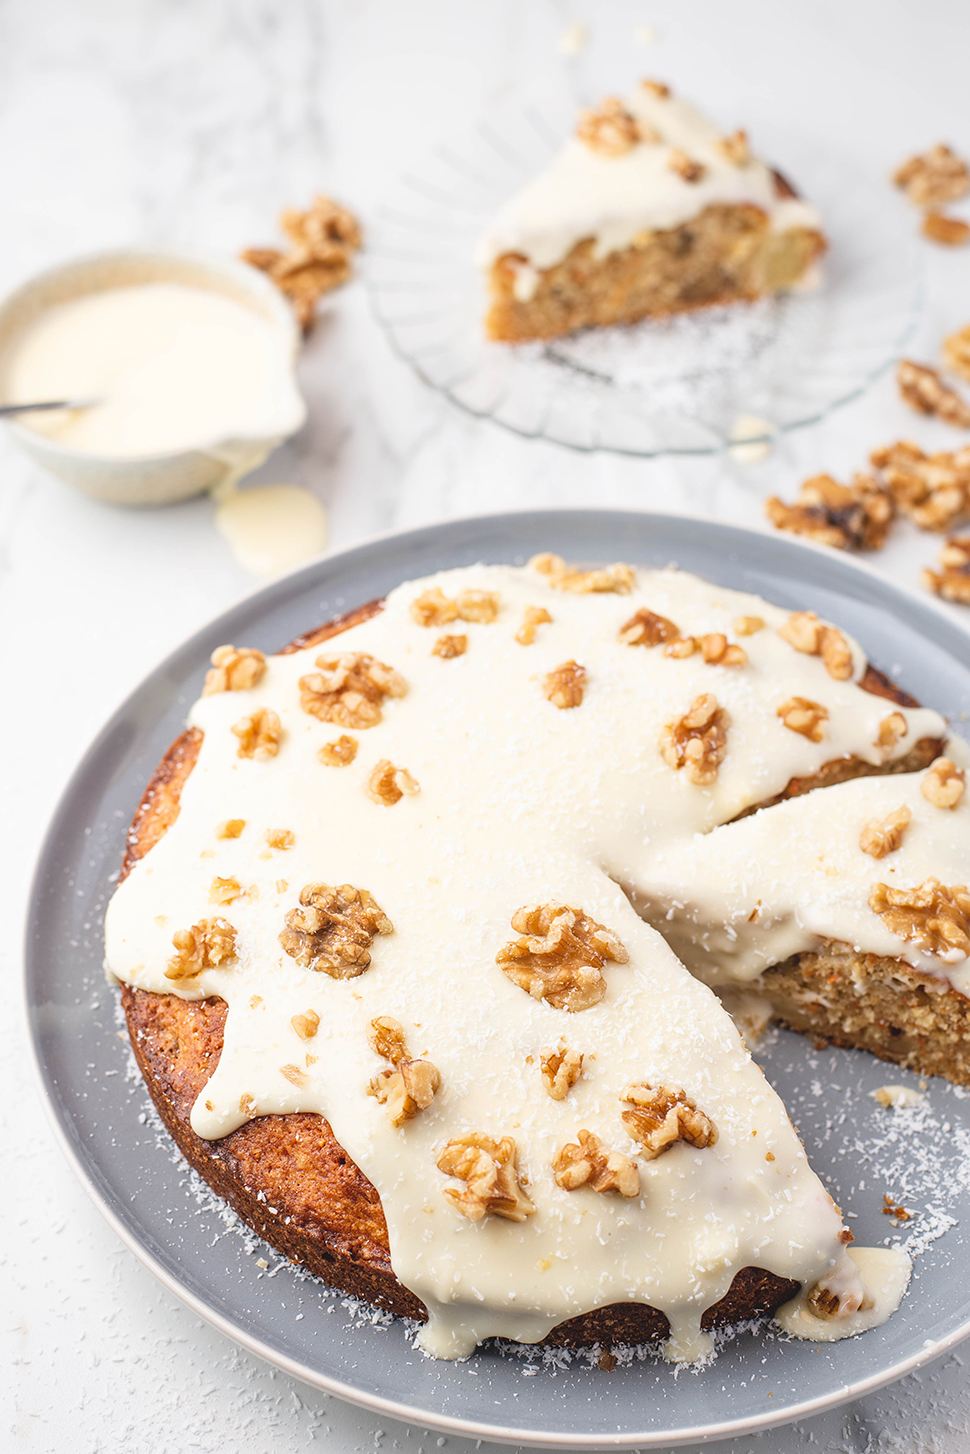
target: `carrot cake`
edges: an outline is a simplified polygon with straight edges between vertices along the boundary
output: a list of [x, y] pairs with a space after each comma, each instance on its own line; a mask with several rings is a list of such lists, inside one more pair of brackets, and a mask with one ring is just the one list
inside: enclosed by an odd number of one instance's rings
[[489, 303], [485, 324], [488, 337], [502, 342], [547, 339], [591, 326], [627, 323], [705, 306], [758, 298], [798, 284], [827, 246], [817, 211], [799, 198], [785, 178], [752, 156], [744, 131], [725, 134], [662, 83], [645, 80], [626, 99], [608, 98], [597, 109], [582, 111], [576, 132], [546, 169], [503, 206], [480, 245], [477, 260], [487, 276]]
[[883, 1321], [903, 1296], [909, 1269], [901, 1252], [857, 1248], [718, 994], [752, 983], [784, 1022], [954, 1079], [970, 1079], [954, 1037], [966, 1027], [970, 897], [959, 879], [970, 827], [960, 756], [942, 719], [890, 685], [838, 627], [671, 569], [576, 568], [544, 555], [524, 567], [471, 566], [415, 582], [268, 657], [254, 648], [220, 647], [187, 729], [157, 770], [132, 826], [124, 874], [106, 915], [106, 965], [121, 986], [135, 1053], [165, 1122], [192, 1165], [268, 1240], [330, 1283], [424, 1322], [420, 1344], [438, 1357], [464, 1356], [487, 1337], [568, 1343], [660, 1341], [673, 1361], [704, 1356], [712, 1327], [768, 1312], [800, 1336], [838, 1338]]

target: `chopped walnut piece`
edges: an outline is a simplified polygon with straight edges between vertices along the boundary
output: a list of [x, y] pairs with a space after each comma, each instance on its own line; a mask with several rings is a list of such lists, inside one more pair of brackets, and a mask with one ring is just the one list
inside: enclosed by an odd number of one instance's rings
[[856, 473], [851, 486], [843, 486], [827, 474], [816, 475], [802, 484], [797, 502], [790, 507], [774, 495], [765, 501], [765, 512], [776, 529], [801, 535], [834, 548], [849, 550], [874, 550], [882, 547], [895, 517], [893, 497], [871, 476]]
[[928, 568], [923, 570], [921, 578], [925, 587], [946, 599], [959, 604], [970, 605], [970, 537], [950, 537], [942, 548], [939, 558], [942, 569], [939, 573]]
[[730, 667], [745, 666], [749, 658], [743, 648], [736, 644], [729, 644], [724, 633], [709, 633], [700, 638], [699, 645], [705, 663]]
[[284, 829], [269, 829], [264, 835], [265, 841], [270, 848], [281, 851], [285, 851], [295, 846], [296, 838], [292, 831]]
[[286, 927], [279, 937], [282, 948], [303, 967], [321, 971], [336, 979], [349, 979], [363, 973], [371, 963], [370, 943], [376, 935], [385, 935], [393, 932], [393, 926], [369, 892], [346, 884], [335, 888], [323, 883], [312, 883], [304, 886], [299, 895], [300, 907], [289, 911], [285, 917]]
[[515, 1222], [523, 1222], [536, 1209], [519, 1184], [516, 1167], [516, 1144], [513, 1138], [507, 1137], [497, 1140], [484, 1133], [473, 1132], [448, 1141], [437, 1159], [438, 1170], [467, 1183], [464, 1189], [445, 1188], [444, 1195], [457, 1210], [472, 1221], [479, 1221], [487, 1214], [493, 1214]]
[[902, 399], [920, 413], [936, 417], [959, 428], [970, 428], [970, 406], [952, 389], [947, 386], [935, 369], [906, 360], [900, 360], [897, 369], [897, 381]]
[[[906, 1222], [912, 1219], [912, 1214], [902, 1205], [894, 1205], [893, 1200], [888, 1194], [884, 1194], [883, 1200], [884, 1204], [881, 1210], [883, 1214], [895, 1218], [894, 1225], [900, 1222]], [[888, 1106], [893, 1103], [888, 1100], [880, 1102]], [[875, 1094], [879, 1100], [881, 1095], [878, 1090]]]
[[840, 1289], [835, 1284], [840, 1275], [836, 1272], [820, 1279], [807, 1293], [807, 1309], [817, 1318], [825, 1320], [847, 1318], [860, 1311], [871, 1309], [874, 1305], [860, 1279]]
[[250, 1094], [246, 1093], [240, 1096], [239, 1107], [240, 1112], [247, 1116], [252, 1116], [256, 1108], [256, 1101]]
[[552, 622], [551, 614], [543, 607], [526, 606], [522, 624], [515, 634], [515, 639], [519, 644], [528, 645], [534, 643], [536, 636], [536, 630], [539, 625]]
[[299, 1089], [309, 1084], [310, 1080], [305, 1071], [293, 1064], [288, 1064], [280, 1067], [280, 1073], [293, 1085]]
[[675, 659], [687, 659], [698, 649], [698, 640], [694, 637], [689, 635], [685, 637], [678, 637], [664, 643], [663, 650], [663, 656]]
[[620, 1113], [630, 1135], [642, 1146], [648, 1160], [654, 1160], [679, 1140], [697, 1149], [703, 1149], [716, 1143], [719, 1134], [712, 1120], [678, 1087], [663, 1085], [654, 1087], [644, 1081], [626, 1086], [619, 1099], [631, 1108]]
[[462, 655], [466, 652], [468, 643], [467, 635], [444, 634], [438, 638], [432, 649], [432, 655], [445, 659], [453, 659]]
[[935, 212], [926, 212], [921, 223], [921, 231], [924, 237], [941, 245], [954, 247], [965, 245], [970, 239], [970, 223]]
[[706, 170], [703, 164], [691, 157], [680, 148], [672, 148], [668, 158], [668, 167], [688, 183], [696, 183], [702, 179]]
[[225, 645], [217, 648], [211, 655], [212, 669], [206, 673], [202, 696], [231, 691], [250, 689], [259, 683], [266, 671], [266, 659], [263, 653], [257, 649], [237, 648], [231, 645]]
[[244, 261], [267, 273], [289, 300], [304, 333], [312, 326], [319, 297], [350, 279], [352, 254], [361, 246], [361, 229], [356, 219], [347, 209], [319, 194], [306, 212], [290, 208], [282, 213], [280, 223], [292, 246], [286, 253], [274, 248], [251, 248], [240, 254]]
[[223, 822], [217, 826], [216, 833], [216, 837], [220, 839], [236, 839], [240, 837], [246, 826], [245, 820], [239, 819], [231, 819]]
[[350, 765], [356, 757], [359, 745], [357, 740], [344, 734], [336, 740], [326, 744], [320, 749], [317, 755], [320, 762], [325, 765], [334, 766], [341, 766]]
[[582, 570], [567, 566], [562, 558], [554, 554], [544, 553], [531, 558], [528, 565], [548, 577], [548, 583], [552, 588], [580, 594], [614, 592], [620, 594], [629, 594], [635, 581], [635, 571], [631, 566], [621, 563], [615, 563], [609, 566], [590, 570]]
[[793, 696], [780, 705], [776, 710], [776, 715], [781, 718], [785, 727], [794, 732], [804, 736], [816, 743], [821, 742], [825, 735], [824, 724], [829, 718], [828, 710], [821, 704], [800, 696]]
[[742, 616], [735, 619], [734, 624], [734, 631], [741, 636], [749, 636], [757, 633], [765, 628], [765, 621], [759, 616]]
[[946, 337], [943, 346], [943, 355], [946, 366], [970, 381], [970, 324]]
[[889, 930], [905, 940], [914, 942], [925, 952], [944, 957], [956, 951], [965, 956], [970, 955], [970, 895], [965, 885], [947, 887], [931, 876], [916, 888], [897, 889], [878, 882], [870, 892], [869, 907], [881, 917]]
[[280, 742], [283, 734], [279, 716], [269, 708], [260, 708], [254, 713], [242, 719], [231, 728], [232, 732], [240, 739], [236, 755], [240, 758], [266, 761], [278, 755]]
[[552, 1163], [557, 1185], [570, 1191], [586, 1186], [598, 1193], [614, 1191], [627, 1198], [638, 1196], [640, 1188], [639, 1168], [632, 1159], [617, 1151], [606, 1152], [600, 1139], [588, 1130], [583, 1129], [578, 1132], [578, 1141], [561, 1146]]
[[440, 1085], [440, 1075], [436, 1067], [427, 1060], [410, 1058], [401, 1024], [393, 1017], [383, 1016], [371, 1021], [368, 1033], [368, 1043], [375, 1052], [391, 1062], [392, 1068], [384, 1070], [369, 1082], [367, 1093], [376, 1097], [381, 1104], [387, 1105], [392, 1125], [401, 1126], [430, 1105]]
[[543, 1085], [553, 1100], [562, 1100], [579, 1079], [582, 1072], [584, 1057], [583, 1053], [567, 1048], [561, 1040], [557, 1049], [543, 1049], [540, 1053], [541, 1076]]
[[814, 611], [793, 612], [778, 630], [778, 634], [798, 651], [807, 654], [820, 656], [830, 676], [837, 680], [847, 680], [851, 678], [854, 669], [851, 649], [846, 639], [838, 629], [820, 622]]
[[572, 660], [562, 663], [543, 678], [543, 690], [545, 697], [559, 709], [572, 709], [582, 704], [587, 678], [586, 668]]
[[649, 93], [658, 99], [666, 99], [670, 97], [671, 93], [670, 87], [665, 83], [650, 79], [643, 79], [640, 83], [641, 87]]
[[209, 893], [209, 902], [214, 904], [219, 903], [232, 903], [243, 895], [243, 891], [238, 881], [234, 878], [225, 878], [217, 877], [212, 882]]
[[860, 835], [860, 847], [863, 852], [875, 858], [880, 859], [897, 850], [901, 845], [905, 831], [911, 820], [911, 810], [904, 804], [889, 814], [883, 819], [870, 821], [863, 828]]
[[320, 672], [299, 678], [299, 684], [302, 710], [321, 719], [359, 730], [372, 727], [382, 720], [382, 702], [384, 697], [401, 698], [407, 693], [407, 683], [399, 673], [389, 666], [365, 654], [324, 654], [315, 659]]
[[640, 608], [622, 627], [619, 634], [620, 641], [630, 646], [639, 645], [650, 647], [680, 638], [680, 630], [670, 619], [644, 608]]
[[879, 748], [884, 759], [890, 758], [896, 746], [908, 733], [908, 723], [901, 712], [892, 712], [880, 722], [876, 740], [873, 745]]
[[176, 981], [195, 977], [204, 970], [221, 966], [236, 955], [235, 937], [236, 931], [233, 925], [223, 918], [217, 917], [200, 921], [187, 930], [178, 930], [171, 939], [177, 953], [169, 961], [165, 974], [166, 978]]
[[606, 994], [606, 982], [602, 969], [607, 962], [626, 964], [629, 960], [628, 952], [614, 933], [575, 907], [556, 904], [522, 906], [511, 918], [512, 927], [523, 936], [506, 944], [496, 956], [496, 963], [510, 979], [534, 998], [546, 1001], [557, 1009], [578, 1012], [600, 1002]]
[[412, 601], [409, 608], [412, 619], [420, 626], [427, 627], [447, 625], [459, 618], [467, 622], [489, 624], [497, 618], [500, 606], [499, 593], [471, 589], [463, 591], [454, 599], [447, 597], [438, 586], [424, 592]]
[[895, 171], [892, 181], [905, 191], [910, 200], [919, 207], [930, 208], [958, 199], [970, 191], [970, 172], [966, 163], [945, 144], [937, 144], [924, 154], [912, 156]]
[[661, 753], [667, 764], [675, 769], [684, 768], [689, 782], [703, 787], [714, 781], [727, 749], [727, 731], [730, 720], [727, 711], [719, 706], [713, 695], [706, 693], [696, 698], [686, 714], [679, 720], [666, 726], [660, 740]]
[[419, 785], [410, 773], [405, 768], [397, 768], [387, 758], [378, 762], [370, 774], [367, 785], [368, 796], [375, 802], [384, 806], [391, 806], [400, 801], [405, 794], [412, 796], [420, 791]]
[[312, 1039], [316, 1035], [319, 1028], [320, 1020], [319, 1014], [312, 1009], [308, 1009], [305, 1013], [293, 1015], [290, 1022], [293, 1028], [300, 1038], [304, 1040]]
[[874, 450], [870, 457], [873, 464], [884, 472], [886, 483], [895, 500], [898, 509], [922, 529], [943, 531], [970, 514], [970, 445], [955, 451], [939, 451], [929, 457], [912, 442], [900, 441], [894, 444]]
[[636, 119], [617, 97], [604, 98], [597, 109], [585, 108], [581, 110], [576, 130], [576, 137], [593, 151], [608, 157], [618, 157], [630, 151], [641, 139], [639, 126]]
[[944, 810], [955, 808], [963, 796], [965, 788], [965, 772], [958, 768], [948, 757], [940, 757], [933, 763], [924, 776], [921, 785], [922, 795], [934, 806]]
[[732, 164], [739, 167], [745, 166], [751, 158], [747, 134], [744, 130], [740, 129], [731, 134], [722, 136], [716, 143], [717, 150]]
[[368, 1045], [381, 1057], [388, 1060], [395, 1066], [409, 1057], [403, 1026], [398, 1020], [390, 1016], [380, 1016], [371, 1020], [368, 1030]]

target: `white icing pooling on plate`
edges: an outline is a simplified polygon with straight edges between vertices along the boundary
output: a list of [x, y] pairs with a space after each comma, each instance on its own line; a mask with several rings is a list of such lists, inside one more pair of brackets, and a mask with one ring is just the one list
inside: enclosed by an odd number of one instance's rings
[[[572, 136], [548, 167], [503, 206], [479, 246], [477, 260], [486, 270], [503, 254], [524, 256], [529, 266], [516, 297], [527, 302], [539, 277], [536, 271], [560, 263], [578, 242], [593, 236], [597, 258], [632, 245], [641, 234], [680, 226], [712, 204], [752, 203], [768, 214], [773, 231], [822, 226], [817, 211], [799, 198], [779, 197], [771, 170], [753, 157], [740, 167], [729, 161], [716, 145], [724, 134], [690, 105], [674, 96], [658, 97], [641, 85], [623, 102], [648, 134], [659, 133], [660, 142], [640, 142], [620, 156], [606, 156]], [[677, 148], [706, 168], [697, 182], [687, 182], [669, 166], [671, 152]]]
[[[673, 571], [640, 571], [632, 595], [573, 595], [553, 590], [534, 570], [476, 566], [398, 588], [379, 615], [318, 648], [272, 659], [256, 688], [201, 698], [191, 716], [205, 736], [175, 823], [118, 889], [107, 914], [107, 966], [118, 977], [144, 989], [229, 1002], [223, 1057], [191, 1115], [198, 1135], [219, 1138], [253, 1115], [317, 1110], [381, 1195], [396, 1274], [430, 1309], [422, 1345], [441, 1356], [462, 1356], [488, 1335], [535, 1341], [563, 1320], [614, 1302], [641, 1301], [661, 1309], [671, 1322], [670, 1357], [692, 1360], [707, 1351], [699, 1319], [747, 1265], [810, 1284], [846, 1264], [839, 1215], [809, 1166], [783, 1109], [712, 993], [684, 971], [661, 937], [639, 919], [617, 883], [635, 884], [659, 846], [708, 830], [842, 753], [880, 760], [873, 741], [890, 704], [830, 677], [820, 659], [798, 653], [776, 633], [786, 611]], [[512, 937], [511, 914], [528, 902], [572, 903], [621, 937], [631, 961], [606, 965], [606, 999], [575, 1015], [534, 1000], [498, 970], [494, 955]], [[278, 936], [303, 884], [321, 881], [369, 889], [395, 926], [372, 943], [373, 966], [350, 981], [303, 969], [280, 948]], [[514, 1137], [535, 1214], [523, 1222], [466, 1220], [446, 1201], [436, 1161], [446, 1140], [469, 1131]], [[319, 654], [366, 651], [404, 675], [408, 695], [384, 701], [381, 724], [356, 733], [302, 712], [297, 685]], [[717, 1144], [699, 1151], [682, 1143], [648, 1163], [620, 1120], [619, 1092], [636, 1079], [681, 1085], [717, 1125]], [[412, 1055], [428, 1057], [441, 1071], [442, 1087], [429, 1109], [398, 1129], [365, 1087], [385, 1064], [367, 1046], [368, 1021], [381, 1014], [402, 1020]], [[640, 606], [670, 617], [684, 633], [733, 632], [736, 617], [761, 616], [767, 628], [742, 639], [750, 664], [728, 669], [619, 643], [618, 630]], [[706, 690], [730, 712], [727, 753], [712, 787], [696, 787], [660, 757], [660, 732]], [[549, 1163], [582, 1127], [639, 1162], [641, 1194], [631, 1199], [557, 1187]], [[455, 623], [469, 640], [466, 654], [447, 661], [430, 654], [440, 629], [416, 626], [407, 607], [416, 594], [437, 583], [452, 597], [465, 588], [498, 591], [503, 607], [494, 624]], [[187, 982], [165, 979], [173, 932], [218, 913], [236, 925], [238, 960]], [[563, 1101], [553, 1101], [540, 1085], [539, 1052], [560, 1039], [589, 1055], [583, 1077]], [[240, 760], [231, 726], [261, 706], [278, 712], [284, 732], [278, 757]], [[795, 692], [825, 703], [831, 716], [818, 745], [782, 726], [775, 707]], [[542, 693], [543, 675], [570, 658], [589, 671], [583, 705], [560, 711]], [[421, 791], [385, 808], [365, 792], [371, 769], [384, 757], [413, 774]], [[350, 767], [323, 767], [316, 752], [346, 730], [360, 745]], [[934, 713], [913, 709], [894, 755], [944, 726]], [[551, 616], [528, 647], [514, 642], [526, 606], [543, 606]], [[209, 904], [213, 878], [236, 878], [248, 894], [228, 905]], [[290, 1020], [313, 1008], [321, 1023], [313, 1040], [300, 1040]], [[292, 849], [269, 849], [264, 834], [278, 828], [295, 834]], [[231, 817], [246, 820], [240, 838], [218, 839], [215, 827]], [[853, 646], [856, 679], [865, 664]]]

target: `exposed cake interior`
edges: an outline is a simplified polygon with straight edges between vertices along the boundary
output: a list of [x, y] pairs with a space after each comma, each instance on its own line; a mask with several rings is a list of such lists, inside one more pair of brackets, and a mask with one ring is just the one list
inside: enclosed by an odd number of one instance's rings
[[[810, 1167], [786, 1114], [712, 990], [684, 968], [666, 938], [691, 919], [668, 865], [700, 844], [726, 847], [691, 883], [729, 881], [736, 837], [795, 820], [803, 804], [833, 797], [874, 818], [890, 799], [914, 804], [905, 879], [952, 873], [948, 844], [966, 833], [966, 804], [943, 810], [921, 795], [926, 773], [864, 778], [731, 822], [837, 761], [878, 774], [929, 760], [947, 732], [936, 712], [894, 704], [861, 688], [867, 665], [859, 647], [835, 628], [673, 570], [572, 570], [548, 556], [527, 568], [473, 566], [398, 587], [378, 614], [325, 643], [267, 659], [246, 651], [222, 654], [190, 720], [203, 737], [172, 822], [116, 891], [106, 921], [108, 970], [138, 990], [228, 1003], [221, 1057], [191, 1112], [194, 1132], [212, 1141], [254, 1118], [315, 1111], [379, 1193], [395, 1275], [428, 1309], [422, 1345], [441, 1356], [460, 1356], [491, 1335], [536, 1342], [566, 1321], [624, 1302], [659, 1309], [669, 1324], [668, 1357], [692, 1360], [709, 1346], [701, 1321], [745, 1268], [761, 1268], [803, 1289], [780, 1319], [805, 1336], [843, 1336], [882, 1320], [903, 1295], [906, 1261], [887, 1249], [849, 1253], [840, 1214]], [[865, 952], [912, 961], [913, 941], [873, 910], [850, 908], [852, 942]], [[808, 921], [784, 953], [846, 927], [837, 915]], [[887, 878], [891, 865], [859, 851], [860, 892]], [[824, 854], [836, 833], [831, 817], [815, 827]], [[778, 885], [778, 919], [802, 911]], [[934, 973], [955, 975], [955, 960], [935, 957]], [[672, 920], [655, 911], [663, 879]], [[630, 900], [654, 915], [662, 933], [643, 921]], [[675, 944], [694, 959], [692, 930]]]

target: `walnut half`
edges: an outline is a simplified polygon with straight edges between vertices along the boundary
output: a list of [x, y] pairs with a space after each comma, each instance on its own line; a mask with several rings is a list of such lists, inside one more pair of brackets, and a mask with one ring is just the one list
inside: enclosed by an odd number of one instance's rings
[[315, 663], [320, 671], [299, 678], [300, 703], [304, 711], [320, 719], [358, 730], [372, 727], [382, 720], [382, 702], [385, 697], [400, 698], [407, 693], [407, 683], [399, 673], [389, 666], [365, 654], [348, 653], [318, 655]]
[[614, 592], [620, 594], [630, 594], [635, 580], [635, 571], [631, 566], [621, 563], [590, 570], [582, 570], [567, 565], [562, 557], [548, 552], [531, 557], [528, 565], [547, 577], [549, 585], [553, 588], [579, 594]]
[[907, 805], [902, 805], [883, 819], [871, 821], [863, 827], [860, 837], [860, 847], [863, 852], [875, 858], [880, 859], [897, 850], [901, 845], [905, 831], [911, 820], [911, 812]]
[[828, 710], [821, 704], [800, 696], [793, 696], [780, 705], [776, 710], [776, 714], [788, 729], [807, 738], [813, 742], [818, 743], [824, 739], [825, 733], [824, 724], [829, 718]]
[[559, 709], [571, 709], [580, 706], [583, 701], [587, 677], [586, 668], [571, 660], [560, 664], [543, 678], [543, 692], [547, 699]]
[[222, 917], [199, 921], [188, 930], [177, 930], [171, 939], [176, 953], [169, 962], [165, 972], [165, 978], [175, 981], [192, 978], [207, 969], [219, 967], [236, 956], [235, 927]]
[[576, 908], [557, 904], [523, 906], [512, 916], [511, 925], [523, 936], [506, 944], [496, 956], [496, 962], [506, 975], [535, 999], [544, 1000], [557, 1009], [578, 1012], [600, 1002], [606, 994], [606, 980], [601, 971], [607, 962], [628, 963], [629, 953], [614, 933]]
[[615, 96], [604, 99], [596, 109], [585, 108], [581, 111], [575, 134], [582, 143], [595, 152], [608, 157], [618, 157], [633, 149], [642, 138], [637, 120]]
[[921, 208], [934, 207], [958, 199], [970, 191], [970, 172], [965, 161], [951, 150], [945, 143], [939, 143], [925, 153], [912, 156], [895, 171], [891, 180], [902, 189], [913, 203]]
[[263, 653], [257, 649], [235, 647], [231, 645], [217, 647], [211, 656], [212, 669], [207, 672], [203, 689], [203, 696], [229, 691], [248, 690], [259, 683], [266, 671], [266, 659]]
[[619, 1099], [630, 1108], [621, 1112], [622, 1119], [630, 1134], [642, 1147], [647, 1159], [656, 1159], [679, 1140], [697, 1149], [704, 1149], [716, 1143], [719, 1134], [713, 1122], [681, 1088], [665, 1085], [652, 1086], [645, 1081], [626, 1086]]
[[684, 768], [689, 781], [696, 785], [705, 786], [713, 782], [727, 749], [727, 732], [730, 720], [727, 711], [719, 706], [713, 695], [706, 693], [696, 698], [684, 716], [664, 729], [660, 744], [662, 757], [674, 769]]
[[552, 1163], [557, 1184], [564, 1189], [572, 1191], [585, 1186], [598, 1193], [614, 1191], [627, 1198], [638, 1196], [640, 1188], [639, 1168], [632, 1159], [617, 1151], [606, 1152], [599, 1138], [587, 1130], [583, 1129], [578, 1132], [577, 1142], [563, 1144]]
[[236, 755], [240, 758], [267, 761], [275, 757], [278, 753], [283, 734], [281, 723], [277, 713], [267, 708], [261, 708], [232, 726], [232, 732], [240, 740]]
[[870, 892], [869, 907], [881, 917], [889, 930], [905, 940], [915, 942], [919, 948], [928, 953], [941, 956], [957, 951], [965, 956], [970, 954], [970, 895], [965, 885], [948, 887], [932, 876], [915, 888], [897, 889], [878, 882]]
[[950, 529], [957, 521], [970, 516], [970, 445], [954, 451], [939, 451], [929, 456], [911, 441], [898, 441], [891, 445], [878, 448], [871, 453], [870, 460], [875, 467], [883, 472], [886, 484], [896, 502], [897, 508], [921, 529], [939, 531]]
[[945, 599], [955, 603], [970, 605], [970, 536], [948, 538], [939, 555], [941, 569], [938, 573], [928, 568], [923, 570], [921, 579], [925, 587]]
[[921, 785], [921, 793], [932, 805], [941, 809], [954, 809], [960, 801], [965, 791], [965, 771], [958, 768], [948, 757], [940, 757], [935, 760], [924, 776]]
[[837, 680], [848, 680], [852, 677], [854, 668], [852, 653], [848, 641], [838, 629], [821, 622], [814, 611], [793, 612], [778, 630], [778, 635], [798, 651], [810, 655], [820, 656], [830, 676]]
[[624, 624], [619, 633], [619, 640], [627, 645], [652, 647], [681, 637], [680, 629], [668, 618], [653, 612], [646, 608], [641, 608]]
[[438, 1156], [437, 1165], [439, 1170], [466, 1183], [463, 1189], [445, 1188], [444, 1195], [460, 1213], [473, 1221], [479, 1221], [489, 1213], [516, 1222], [522, 1222], [537, 1210], [519, 1184], [516, 1167], [516, 1143], [512, 1137], [504, 1137], [498, 1140], [482, 1132], [473, 1132], [449, 1141]]
[[567, 1048], [561, 1040], [557, 1049], [543, 1049], [540, 1053], [540, 1063], [542, 1083], [552, 1100], [563, 1100], [582, 1075], [584, 1057], [583, 1053]]
[[871, 475], [856, 474], [852, 486], [843, 486], [826, 473], [807, 479], [801, 487], [798, 499], [794, 505], [788, 506], [775, 495], [765, 501], [766, 514], [776, 529], [803, 536], [834, 548], [853, 551], [878, 549], [884, 545], [895, 516], [894, 500]]
[[935, 369], [909, 360], [900, 360], [897, 369], [897, 380], [900, 394], [903, 400], [920, 413], [936, 417], [959, 428], [970, 428], [970, 406], [952, 389], [947, 386]]
[[385, 935], [393, 932], [393, 926], [369, 892], [346, 884], [335, 888], [323, 883], [312, 883], [304, 886], [299, 895], [299, 907], [288, 912], [285, 918], [286, 927], [279, 937], [282, 949], [304, 967], [321, 971], [336, 979], [349, 979], [363, 973], [371, 963], [370, 945], [375, 935]]

